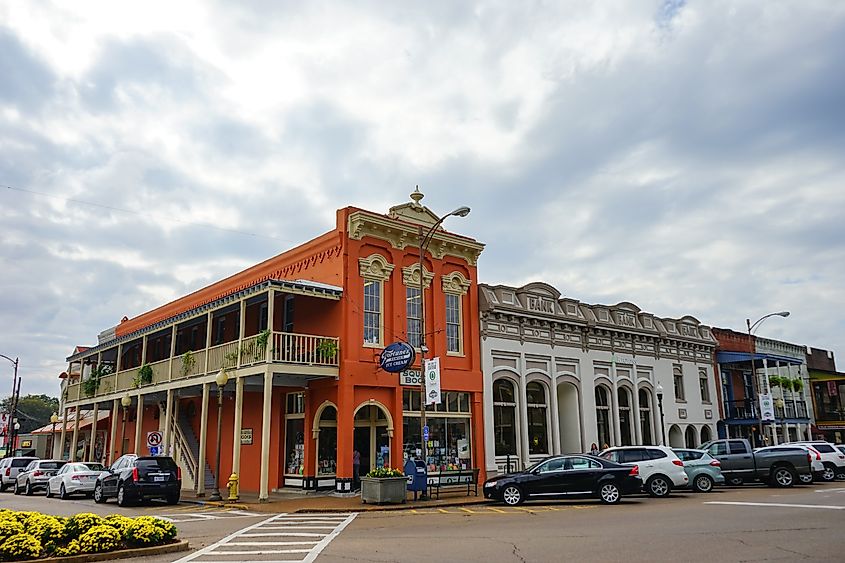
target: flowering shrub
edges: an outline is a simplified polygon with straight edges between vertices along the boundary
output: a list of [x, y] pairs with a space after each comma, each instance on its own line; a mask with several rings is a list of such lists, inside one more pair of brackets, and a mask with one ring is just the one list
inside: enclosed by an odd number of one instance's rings
[[0, 558], [6, 561], [17, 561], [37, 558], [41, 552], [42, 548], [41, 542], [35, 537], [29, 534], [24, 533], [20, 533], [7, 537], [0, 546]]
[[105, 525], [97, 525], [88, 529], [85, 533], [80, 536], [79, 541], [80, 550], [84, 553], [93, 553], [111, 551], [117, 548], [122, 538], [121, 533], [111, 526]]
[[103, 524], [103, 519], [98, 515], [91, 513], [79, 513], [67, 519], [65, 526], [66, 533], [68, 538], [78, 538], [92, 527]]
[[112, 515], [104, 518], [91, 513], [82, 513], [68, 518], [56, 517], [35, 512], [0, 509], [0, 561], [22, 561], [46, 557], [64, 557], [89, 553], [106, 552], [129, 547], [145, 547], [163, 544], [176, 538], [177, 530], [173, 524], [163, 519], [147, 516], [132, 518], [119, 515]]
[[397, 469], [389, 468], [377, 468], [370, 471], [365, 477], [378, 478], [403, 477], [405, 476], [403, 472]]

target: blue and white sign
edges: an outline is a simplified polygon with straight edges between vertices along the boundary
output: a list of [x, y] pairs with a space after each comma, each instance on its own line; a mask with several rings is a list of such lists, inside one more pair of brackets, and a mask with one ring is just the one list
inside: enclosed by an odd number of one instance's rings
[[403, 371], [413, 364], [415, 357], [415, 349], [408, 344], [403, 342], [397, 342], [387, 346], [381, 353], [379, 363], [381, 368], [387, 372], [398, 373]]
[[149, 452], [150, 456], [158, 456], [159, 454], [160, 448], [157, 446], [150, 446], [149, 448]]
[[427, 425], [426, 424], [423, 428], [423, 440], [427, 442], [429, 439], [429, 426]]

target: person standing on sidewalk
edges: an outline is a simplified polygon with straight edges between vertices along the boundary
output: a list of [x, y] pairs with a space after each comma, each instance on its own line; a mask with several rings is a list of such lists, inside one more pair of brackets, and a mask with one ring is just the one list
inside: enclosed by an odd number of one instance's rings
[[354, 490], [358, 490], [360, 487], [360, 453], [357, 449], [353, 449], [353, 486]]

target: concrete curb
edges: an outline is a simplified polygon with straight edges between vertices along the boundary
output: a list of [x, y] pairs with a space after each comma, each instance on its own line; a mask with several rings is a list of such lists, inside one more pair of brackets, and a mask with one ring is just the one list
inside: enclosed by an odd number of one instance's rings
[[45, 558], [34, 560], [30, 560], [26, 563], [85, 563], [146, 556], [153, 556], [171, 553], [186, 551], [190, 549], [190, 545], [187, 541], [184, 540], [164, 545], [142, 548], [127, 549], [101, 553], [86, 554], [74, 556]]
[[201, 506], [210, 506], [222, 508], [231, 508], [239, 510], [248, 510], [248, 505], [240, 503], [235, 503], [223, 501], [207, 501], [196, 499], [187, 499], [183, 498], [179, 501], [182, 503], [193, 504]]
[[341, 513], [356, 512], [360, 513], [373, 512], [401, 511], [414, 510], [421, 510], [469, 506], [474, 506], [490, 504], [496, 504], [491, 501], [483, 499], [478, 500], [430, 505], [421, 505], [409, 503], [399, 504], [371, 505], [364, 505], [360, 508], [304, 508], [293, 511], [295, 513]]

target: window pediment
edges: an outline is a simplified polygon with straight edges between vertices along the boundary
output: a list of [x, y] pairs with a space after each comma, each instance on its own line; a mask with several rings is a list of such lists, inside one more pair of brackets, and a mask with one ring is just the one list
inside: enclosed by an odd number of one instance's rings
[[[420, 266], [418, 263], [402, 268], [403, 276], [403, 282], [406, 286], [419, 287], [420, 279]], [[427, 289], [430, 285], [433, 278], [434, 274], [430, 272], [423, 266], [422, 273], [423, 271], [423, 287]]]
[[365, 258], [359, 258], [359, 273], [361, 277], [369, 280], [386, 281], [390, 276], [395, 266], [391, 264], [382, 256], [378, 254], [372, 254]]
[[456, 271], [442, 276], [442, 288], [444, 293], [447, 293], [461, 295], [466, 295], [472, 282], [466, 278], [461, 272]]

